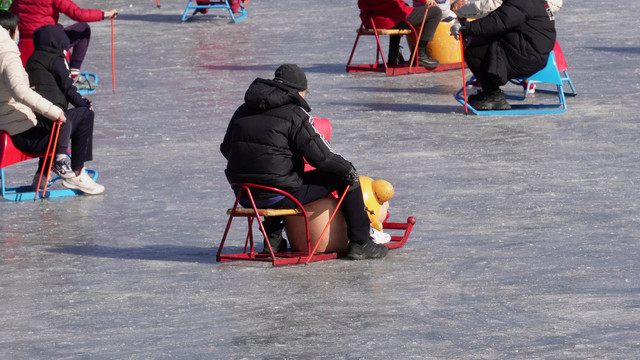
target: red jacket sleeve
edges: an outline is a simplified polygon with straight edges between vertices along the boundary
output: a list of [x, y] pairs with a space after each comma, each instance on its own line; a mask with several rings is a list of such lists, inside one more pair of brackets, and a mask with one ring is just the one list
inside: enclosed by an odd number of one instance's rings
[[70, 0], [53, 0], [53, 6], [54, 10], [60, 13], [64, 14], [73, 20], [79, 22], [94, 22], [103, 20], [103, 12], [98, 9], [83, 9], [78, 6]]
[[103, 20], [103, 14], [101, 10], [95, 9], [82, 9], [70, 0], [19, 0], [12, 3], [10, 11], [15, 14], [20, 18], [19, 28], [21, 37], [25, 39], [31, 39], [35, 30], [41, 26], [58, 24], [60, 13], [63, 13], [75, 21], [82, 22], [91, 22]]
[[412, 12], [413, 7], [409, 6], [402, 0], [359, 0], [358, 5], [361, 11], [360, 16], [366, 27], [370, 27], [370, 20], [372, 18], [377, 28], [392, 28], [408, 16]]

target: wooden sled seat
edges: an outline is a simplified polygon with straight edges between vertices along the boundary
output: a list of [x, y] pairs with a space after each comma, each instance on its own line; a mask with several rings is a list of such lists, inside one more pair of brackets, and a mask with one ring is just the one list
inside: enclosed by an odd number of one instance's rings
[[[257, 209], [257, 216], [287, 216], [298, 215], [302, 212], [298, 209], [271, 209], [268, 208], [264, 209]], [[253, 208], [239, 208], [233, 209], [231, 208], [227, 210], [227, 214], [229, 215], [233, 214], [237, 216], [243, 215], [244, 216], [248, 215], [255, 216], [256, 212]]]

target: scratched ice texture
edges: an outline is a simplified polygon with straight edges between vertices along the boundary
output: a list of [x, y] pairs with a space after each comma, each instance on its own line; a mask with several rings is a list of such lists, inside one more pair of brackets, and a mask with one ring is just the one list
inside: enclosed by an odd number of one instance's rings
[[[248, 18], [234, 25], [217, 9], [183, 24], [179, 21], [187, 1], [162, 1], [159, 9], [152, 0], [76, 0], [81, 7], [119, 10], [114, 26], [115, 94], [112, 72], [111, 21], [92, 23], [91, 47], [82, 69], [99, 74], [99, 90], [91, 96], [96, 110], [94, 160], [86, 165], [98, 170], [106, 194], [0, 204], [0, 359], [635, 359], [640, 353], [640, 155], [639, 120], [640, 37], [635, 36], [640, 2], [567, 1], [556, 17], [558, 34], [578, 96], [568, 98], [568, 111], [560, 115], [468, 116], [452, 96], [462, 84], [461, 70], [391, 77], [376, 73], [346, 73], [345, 68], [359, 22], [356, 1], [254, 0], [247, 6]], [[406, 245], [382, 260], [364, 261], [335, 260], [285, 267], [246, 262], [215, 262], [215, 255], [233, 198], [223, 173], [225, 162], [218, 149], [229, 119], [253, 78], [271, 78], [278, 64], [297, 63], [308, 73], [312, 115], [332, 119], [332, 146], [369, 177], [391, 181], [397, 191], [391, 202], [391, 220], [401, 222], [414, 215], [418, 221]], [[37, 165], [32, 160], [7, 168], [8, 183], [29, 183]], [[373, 37], [362, 39], [355, 62], [373, 61]], [[232, 232], [233, 246], [241, 247], [243, 233]]]

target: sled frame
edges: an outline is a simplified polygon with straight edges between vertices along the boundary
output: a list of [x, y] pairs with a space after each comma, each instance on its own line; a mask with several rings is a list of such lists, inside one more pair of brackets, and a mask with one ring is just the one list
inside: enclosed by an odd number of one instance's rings
[[[238, 191], [233, 207], [227, 210], [229, 217], [225, 230], [216, 255], [216, 261], [223, 262], [237, 260], [269, 262], [274, 266], [291, 265], [339, 258], [344, 255], [336, 252], [326, 253], [313, 253], [311, 247], [311, 240], [308, 217], [303, 205], [289, 193], [279, 189], [251, 183], [238, 183], [231, 186]], [[299, 216], [304, 218], [307, 248], [305, 251], [297, 251], [275, 252], [269, 241], [261, 217], [268, 216]], [[282, 195], [288, 198], [296, 204], [296, 208], [290, 209], [279, 209], [257, 208], [251, 189], [262, 189], [270, 191], [277, 195]], [[223, 249], [226, 243], [233, 219], [237, 217], [243, 217], [247, 219], [247, 231], [242, 252], [223, 254]], [[406, 223], [393, 223], [385, 222], [383, 226], [385, 230], [402, 231], [401, 235], [391, 235], [391, 241], [386, 246], [390, 249], [400, 248], [405, 244], [415, 223], [415, 217], [409, 217]], [[268, 252], [256, 252], [255, 247], [253, 227], [255, 221], [258, 225], [260, 233], [267, 241]], [[244, 209], [239, 203], [244, 194], [252, 206]], [[313, 255], [309, 259], [309, 253]]]

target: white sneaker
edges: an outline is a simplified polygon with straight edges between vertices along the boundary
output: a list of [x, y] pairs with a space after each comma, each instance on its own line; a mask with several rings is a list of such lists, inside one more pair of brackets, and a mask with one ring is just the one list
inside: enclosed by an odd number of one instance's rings
[[62, 183], [66, 188], [79, 190], [87, 194], [95, 195], [103, 193], [106, 187], [96, 183], [87, 173], [84, 167], [83, 167], [79, 175], [69, 179], [63, 179]]
[[382, 244], [389, 243], [391, 240], [391, 235], [388, 234], [371, 227], [370, 236], [371, 234], [371, 239], [377, 244]]

